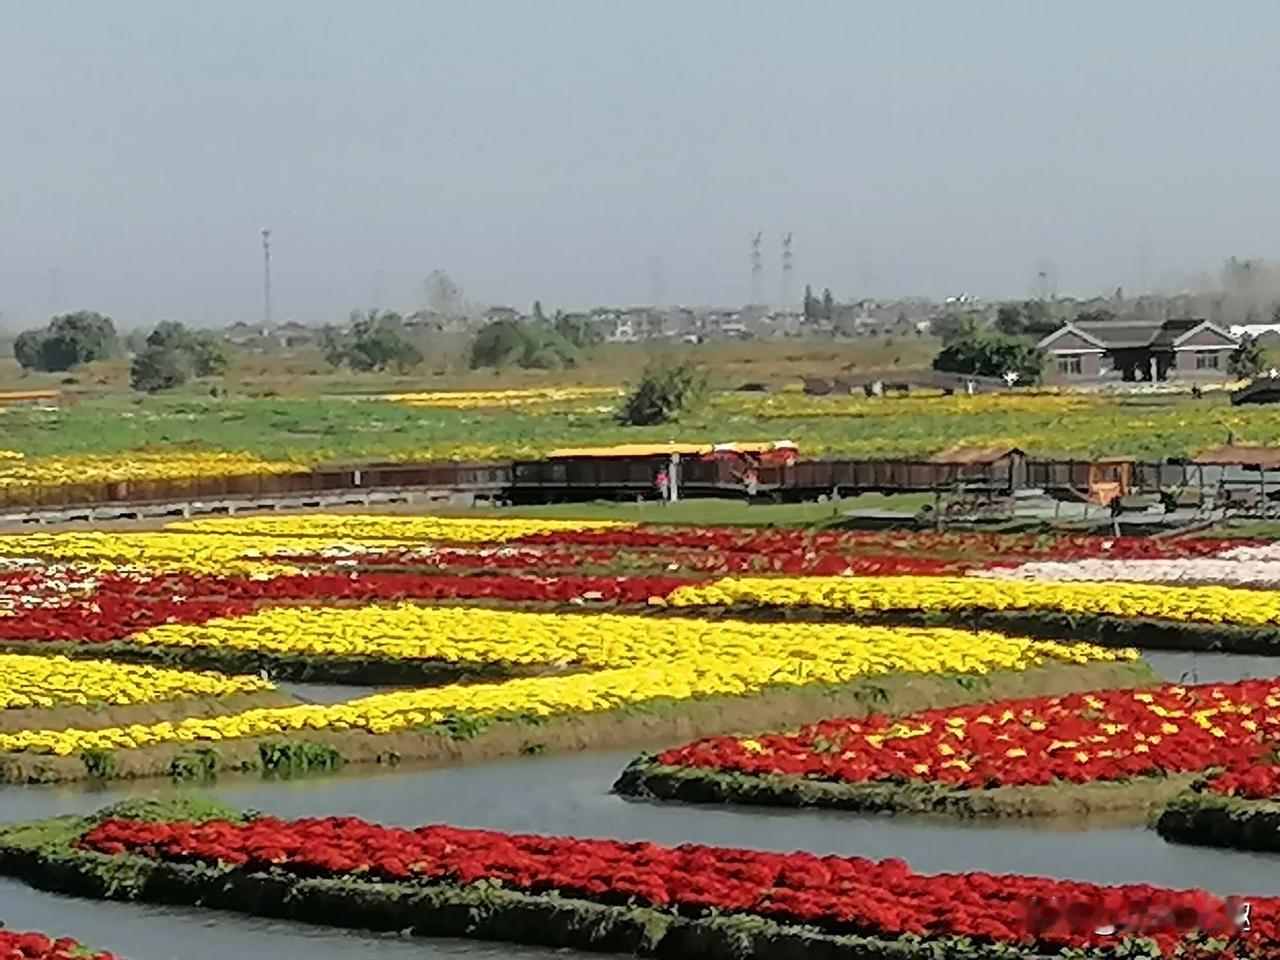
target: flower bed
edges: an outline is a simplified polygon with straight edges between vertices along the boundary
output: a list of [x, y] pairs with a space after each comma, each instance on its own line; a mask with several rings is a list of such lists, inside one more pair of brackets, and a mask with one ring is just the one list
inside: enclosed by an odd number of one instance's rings
[[1107, 537], [1084, 535], [1042, 535], [917, 531], [818, 531], [729, 527], [635, 526], [604, 529], [551, 532], [512, 538], [514, 544], [564, 547], [694, 549], [762, 554], [833, 553], [944, 557], [977, 560], [1081, 559], [1091, 557], [1122, 559], [1213, 556], [1252, 545], [1249, 541], [1205, 539], [1159, 539], [1140, 537]]
[[209, 742], [311, 730], [360, 730], [377, 735], [453, 722], [462, 717], [469, 723], [515, 717], [584, 716], [650, 703], [721, 697], [748, 697], [773, 688], [803, 688], [847, 684], [860, 678], [897, 674], [966, 674], [975, 680], [992, 671], [1018, 671], [1046, 664], [1133, 663], [1137, 651], [1062, 644], [963, 631], [804, 624], [776, 624], [601, 614], [568, 615], [406, 605], [392, 608], [268, 609], [254, 616], [193, 627], [162, 627], [134, 639], [140, 644], [209, 643], [216, 647], [234, 645], [312, 653], [355, 654], [450, 661], [529, 663], [582, 668], [582, 672], [382, 694], [338, 704], [255, 710], [232, 716], [161, 724], [87, 730], [33, 730], [0, 735], [0, 751], [68, 754], [83, 750], [128, 749], [177, 740]]
[[1239, 929], [1240, 902], [1195, 890], [1100, 885], [1020, 875], [917, 874], [901, 861], [687, 845], [666, 848], [655, 844], [509, 834], [451, 827], [389, 828], [347, 817], [288, 821], [209, 814], [198, 821], [175, 820], [158, 804], [141, 819], [113, 814], [0, 828], [0, 868], [43, 885], [113, 899], [163, 899], [323, 923], [499, 939], [655, 955], [691, 957], [892, 956], [913, 960], [942, 956], [982, 959], [1055, 956], [1074, 948], [1078, 957], [1134, 956], [1131, 937], [1146, 936], [1158, 956], [1197, 958], [1218, 954], [1197, 947], [1193, 930], [1229, 935], [1237, 959], [1274, 957], [1280, 948], [1280, 898], [1249, 898], [1249, 930]]
[[1124, 582], [1199, 585], [1211, 584], [1272, 589], [1280, 585], [1280, 560], [1256, 560], [1209, 558], [1111, 560], [1094, 558], [1071, 561], [1036, 561], [1010, 566], [995, 566], [967, 571], [972, 576], [1009, 580], [1068, 582]]
[[67, 938], [53, 939], [41, 933], [22, 933], [5, 930], [0, 930], [0, 957], [4, 960], [117, 960], [114, 954], [103, 952], [94, 952], [84, 947], [75, 941]]
[[911, 611], [963, 614], [972, 611], [1042, 611], [1078, 615], [1101, 615], [1125, 618], [1149, 618], [1178, 622], [1270, 627], [1280, 624], [1280, 595], [1268, 592], [1224, 587], [1168, 587], [1143, 584], [1079, 583], [1050, 583], [984, 580], [971, 577], [870, 577], [730, 578], [682, 587], [656, 603], [677, 608], [725, 606], [828, 609], [859, 613]]
[[893, 718], [882, 716], [825, 720], [794, 733], [704, 739], [636, 762], [619, 780], [619, 792], [684, 799], [834, 806], [850, 809], [900, 809], [990, 813], [1053, 811], [1055, 803], [1029, 803], [1026, 792], [1003, 795], [1018, 802], [1001, 804], [973, 793], [1013, 788], [1135, 782], [1135, 790], [1075, 791], [1074, 796], [1110, 806], [1150, 806], [1186, 784], [1176, 777], [1224, 767], [1229, 772], [1212, 783], [1224, 792], [1277, 787], [1273, 766], [1269, 782], [1251, 766], [1271, 751], [1280, 733], [1280, 681], [1244, 681], [1236, 684], [1168, 685], [1152, 690], [1122, 690], [987, 703]]
[[344, 573], [324, 574], [288, 574], [267, 578], [243, 576], [202, 576], [178, 573], [152, 577], [107, 575], [88, 586], [19, 607], [9, 616], [0, 616], [0, 641], [88, 644], [111, 643], [164, 624], [199, 625], [212, 619], [248, 616], [261, 605], [297, 602], [358, 602], [472, 600], [549, 604], [610, 603], [639, 604], [688, 583], [687, 579], [666, 577], [603, 577], [581, 576], [547, 577], [506, 575], [465, 577], [394, 573]]
[[165, 529], [179, 532], [209, 534], [226, 533], [244, 537], [319, 537], [343, 541], [458, 542], [498, 543], [537, 535], [552, 536], [577, 531], [630, 529], [634, 523], [609, 520], [567, 520], [523, 518], [460, 518], [367, 514], [321, 514], [264, 515], [203, 518], [172, 522]]
[[271, 683], [257, 677], [239, 676], [233, 677], [90, 660], [69, 660], [64, 657], [43, 657], [0, 653], [0, 710], [97, 704], [122, 706], [196, 697], [223, 697], [239, 694], [249, 694], [272, 689]]

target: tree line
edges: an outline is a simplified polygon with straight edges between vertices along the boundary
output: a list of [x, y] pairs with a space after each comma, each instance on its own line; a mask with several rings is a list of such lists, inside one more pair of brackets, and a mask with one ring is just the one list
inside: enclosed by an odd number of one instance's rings
[[[115, 359], [130, 353], [130, 383], [135, 391], [154, 392], [180, 387], [191, 379], [225, 374], [231, 359], [231, 346], [215, 332], [194, 330], [177, 321], [161, 321], [148, 335], [134, 334], [122, 339], [111, 318], [93, 310], [56, 315], [43, 327], [21, 332], [13, 342], [13, 356], [24, 370], [59, 373], [83, 364]], [[603, 342], [603, 334], [594, 322], [561, 314], [549, 319], [543, 316], [540, 302], [534, 304], [534, 321], [496, 320], [477, 330], [471, 341], [467, 359], [472, 368], [515, 366], [534, 369], [554, 369], [576, 366], [585, 351]], [[323, 358], [333, 368], [345, 367], [358, 372], [393, 372], [404, 375], [421, 365], [425, 358], [421, 340], [395, 311], [371, 309], [352, 311], [345, 327], [329, 326], [320, 329], [319, 344]]]

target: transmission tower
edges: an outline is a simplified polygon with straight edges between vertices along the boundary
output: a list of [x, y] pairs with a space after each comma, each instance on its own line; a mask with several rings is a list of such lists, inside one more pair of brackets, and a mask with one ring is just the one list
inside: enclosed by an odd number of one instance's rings
[[792, 232], [786, 232], [782, 238], [782, 253], [781, 257], [782, 265], [781, 290], [782, 308], [787, 309], [791, 304], [792, 279], [794, 268], [792, 248]]
[[757, 231], [753, 236], [751, 242], [751, 283], [750, 302], [755, 305], [761, 301], [761, 285], [763, 273], [762, 252], [762, 232]]

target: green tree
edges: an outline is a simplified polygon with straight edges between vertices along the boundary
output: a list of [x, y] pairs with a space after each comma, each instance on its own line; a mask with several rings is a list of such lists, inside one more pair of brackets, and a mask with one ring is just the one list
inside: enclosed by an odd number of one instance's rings
[[678, 365], [653, 367], [646, 370], [637, 386], [625, 400], [617, 415], [618, 422], [626, 425], [643, 426], [665, 423], [677, 419], [681, 413], [693, 407], [705, 396], [709, 382], [704, 371], [694, 364], [684, 363]]
[[995, 331], [975, 330], [947, 341], [932, 363], [934, 370], [991, 377], [999, 377], [1009, 372], [1017, 372], [1021, 383], [1036, 383], [1041, 379], [1045, 360], [1044, 353], [1024, 339]]
[[822, 319], [829, 322], [833, 320], [834, 314], [834, 299], [830, 288], [824, 288], [821, 305], [821, 315]]
[[579, 349], [587, 349], [598, 345], [604, 341], [604, 335], [599, 324], [583, 316], [574, 316], [563, 314], [558, 314], [553, 325], [555, 331], [568, 342]]
[[819, 317], [821, 308], [819, 302], [814, 296], [810, 285], [806, 285], [804, 291], [802, 306], [802, 312], [803, 320], [806, 324], [815, 322]]
[[13, 344], [13, 351], [15, 358], [23, 369], [43, 370], [43, 363], [42, 348], [44, 340], [44, 330], [27, 330], [17, 336]]
[[935, 318], [930, 321], [931, 332], [941, 340], [945, 345], [957, 339], [977, 337], [982, 329], [982, 317], [972, 313], [946, 313], [941, 316]]
[[179, 322], [167, 320], [159, 323], [146, 339], [146, 345], [176, 351], [186, 356], [192, 373], [198, 377], [219, 376], [225, 373], [230, 361], [229, 346], [220, 338], [209, 331], [192, 331]]
[[1266, 365], [1266, 361], [1261, 348], [1253, 336], [1244, 334], [1228, 359], [1228, 370], [1232, 376], [1241, 379], [1250, 379], [1256, 377], [1262, 373]]
[[169, 346], [150, 344], [133, 358], [130, 368], [130, 380], [132, 388], [137, 391], [153, 393], [180, 386], [186, 382], [192, 371], [190, 355], [183, 350]]
[[517, 366], [526, 368], [549, 369], [575, 365], [577, 361], [577, 348], [552, 326], [544, 324], [522, 323], [511, 320], [497, 320], [486, 325], [477, 332], [471, 343], [469, 361], [471, 368]]
[[78, 364], [111, 358], [119, 353], [119, 343], [114, 325], [110, 318], [90, 310], [55, 316], [43, 330], [25, 331], [14, 343], [15, 358], [26, 368], [55, 372], [65, 371]]
[[1116, 320], [1116, 314], [1111, 310], [1104, 308], [1100, 308], [1081, 312], [1076, 315], [1073, 322], [1109, 322]]
[[1053, 316], [1049, 306], [1045, 301], [1037, 299], [1020, 302], [1007, 302], [999, 305], [994, 325], [996, 330], [1010, 336], [1022, 336], [1038, 340], [1057, 329], [1060, 324]]
[[345, 364], [353, 370], [362, 372], [383, 371], [394, 368], [398, 373], [404, 373], [421, 363], [425, 356], [409, 336], [399, 313], [374, 309], [350, 313], [348, 328], [344, 331], [330, 325], [321, 330], [321, 349], [327, 363], [336, 368]]

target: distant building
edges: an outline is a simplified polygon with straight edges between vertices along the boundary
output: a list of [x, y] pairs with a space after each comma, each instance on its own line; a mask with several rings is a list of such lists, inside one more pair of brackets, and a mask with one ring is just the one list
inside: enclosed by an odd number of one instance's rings
[[485, 310], [482, 318], [484, 323], [490, 323], [500, 321], [509, 321], [518, 322], [523, 318], [521, 313], [517, 310], [509, 306], [493, 306]]
[[1238, 343], [1230, 332], [1207, 320], [1179, 319], [1161, 322], [1141, 321], [1082, 321], [1068, 323], [1040, 341], [1039, 345], [1049, 356], [1045, 381], [1053, 383], [1122, 381], [1126, 382], [1159, 381], [1170, 379], [1221, 379], [1226, 377], [1228, 358]]
[[286, 347], [299, 347], [311, 344], [315, 339], [315, 331], [303, 324], [293, 321], [289, 321], [276, 328], [273, 332], [275, 339], [282, 345]]
[[244, 347], [260, 345], [267, 337], [269, 331], [263, 326], [250, 324], [243, 321], [238, 321], [225, 328], [222, 334], [224, 340], [233, 345]]

